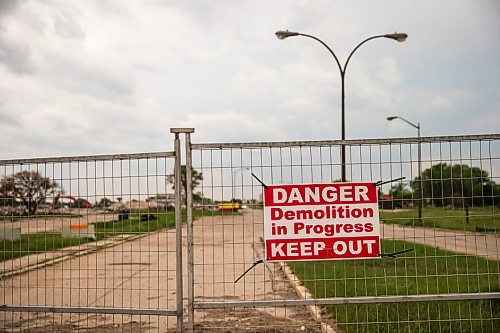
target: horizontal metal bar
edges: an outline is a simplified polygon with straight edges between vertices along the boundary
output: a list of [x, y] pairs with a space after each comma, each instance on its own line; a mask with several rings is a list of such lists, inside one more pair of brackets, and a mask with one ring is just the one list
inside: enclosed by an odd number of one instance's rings
[[199, 309], [224, 308], [231, 307], [263, 307], [286, 306], [328, 305], [363, 304], [389, 303], [412, 302], [441, 301], [454, 301], [477, 300], [481, 300], [500, 299], [500, 293], [496, 292], [494, 293], [481, 293], [459, 294], [440, 294], [418, 295], [394, 296], [378, 296], [356, 297], [332, 298], [306, 299], [299, 299], [293, 300], [289, 299], [277, 300], [236, 301], [220, 302], [222, 301], [212, 302], [194, 302], [194, 308]]
[[100, 307], [84, 307], [52, 306], [22, 306], [0, 305], [0, 311], [9, 312], [39, 312], [62, 313], [89, 313], [112, 314], [146, 315], [171, 316], [177, 316], [179, 312], [175, 309], [166, 309], [162, 310], [156, 309], [122, 308]]
[[98, 155], [79, 156], [59, 157], [33, 158], [24, 159], [20, 159], [0, 160], [0, 165], [27, 164], [55, 163], [77, 162], [94, 161], [122, 160], [137, 159], [160, 158], [170, 158], [175, 156], [175, 152], [153, 152], [151, 153], [140, 153], [120, 154]]
[[206, 143], [198, 144], [194, 143], [191, 145], [192, 149], [219, 149], [242, 148], [251, 148], [274, 147], [274, 148], [287, 147], [316, 146], [348, 145], [385, 144], [414, 143], [425, 143], [448, 142], [471, 141], [492, 140], [496, 140], [500, 139], [500, 134], [486, 134], [484, 135], [447, 136], [421, 137], [388, 138], [380, 139], [367, 139], [345, 140], [306, 141], [272, 142], [258, 142], [236, 143]]

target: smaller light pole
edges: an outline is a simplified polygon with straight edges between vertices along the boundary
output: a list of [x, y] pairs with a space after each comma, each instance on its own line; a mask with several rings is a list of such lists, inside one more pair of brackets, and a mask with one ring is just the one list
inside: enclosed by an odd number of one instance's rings
[[420, 123], [415, 124], [402, 117], [398, 116], [391, 116], [386, 118], [389, 122], [395, 119], [399, 119], [405, 122], [411, 126], [417, 129], [418, 143], [418, 170], [420, 193], [420, 197], [418, 203], [418, 218], [420, 225], [423, 225], [422, 213], [423, 199], [423, 183], [421, 169], [421, 151], [420, 128]]

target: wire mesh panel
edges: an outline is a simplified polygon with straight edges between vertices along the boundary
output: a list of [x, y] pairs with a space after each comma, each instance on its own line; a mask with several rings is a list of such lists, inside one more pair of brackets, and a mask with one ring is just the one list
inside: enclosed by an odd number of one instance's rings
[[67, 332], [92, 330], [96, 332], [155, 332], [175, 328], [176, 319], [169, 317], [178, 315], [176, 303], [177, 280], [176, 240], [174, 208], [175, 198], [171, 182], [174, 169], [174, 152], [160, 153], [76, 157], [7, 161], [0, 161], [0, 303], [0, 332]]
[[189, 284], [193, 291], [194, 329], [204, 331], [274, 330], [282, 332], [294, 331], [383, 332], [448, 332], [452, 331], [493, 332], [500, 330], [500, 255], [499, 251], [500, 185], [500, 135], [470, 136], [346, 141], [346, 167], [348, 181], [378, 183], [381, 244], [381, 257], [374, 259], [268, 263], [264, 254], [263, 225], [263, 186], [274, 184], [339, 183], [341, 171], [341, 141], [219, 144], [192, 144], [194, 222], [192, 228], [193, 277]]

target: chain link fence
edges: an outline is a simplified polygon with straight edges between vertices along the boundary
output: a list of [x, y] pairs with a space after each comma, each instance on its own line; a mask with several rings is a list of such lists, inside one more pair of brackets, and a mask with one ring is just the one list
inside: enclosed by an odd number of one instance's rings
[[[366, 140], [238, 143], [191, 143], [192, 129], [175, 129], [174, 152], [11, 160], [0, 161], [0, 241], [2, 245], [0, 273], [0, 332], [71, 332], [75, 331], [116, 332], [203, 331], [248, 332], [497, 332], [500, 326], [500, 262], [498, 227], [500, 196], [500, 135], [492, 135]], [[378, 189], [382, 257], [374, 259], [267, 263], [264, 253], [263, 185], [276, 184], [339, 183], [342, 166], [341, 145], [346, 145], [346, 168], [348, 181], [381, 184]], [[185, 147], [179, 143], [183, 132]]]
[[[275, 184], [339, 183], [341, 171], [341, 141], [207, 144], [192, 144], [193, 168], [203, 174], [203, 180], [195, 189], [198, 207], [204, 208], [203, 218], [194, 222], [192, 239], [194, 270], [191, 286], [195, 295], [192, 306], [194, 327], [209, 331], [227, 331], [250, 330], [356, 332], [494, 332], [500, 329], [498, 224], [500, 197], [500, 144], [498, 135], [364, 140], [349, 140], [346, 149], [347, 180], [355, 182], [384, 182], [379, 188], [382, 259], [274, 263], [266, 263], [263, 247], [263, 186]], [[244, 321], [233, 319], [239, 311], [247, 314]], [[221, 210], [222, 204], [233, 209]], [[213, 214], [210, 207], [223, 214]]]
[[174, 152], [160, 153], [128, 154], [0, 161], [0, 231], [1, 235], [0, 308], [0, 332], [70, 332], [77, 331], [114, 332], [164, 331], [176, 326], [177, 306], [177, 277], [175, 195], [168, 180], [174, 169]]

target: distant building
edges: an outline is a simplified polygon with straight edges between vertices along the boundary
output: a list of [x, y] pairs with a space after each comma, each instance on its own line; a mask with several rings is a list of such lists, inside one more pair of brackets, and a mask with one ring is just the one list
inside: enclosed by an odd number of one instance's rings
[[387, 194], [380, 194], [379, 197], [379, 208], [382, 209], [394, 209], [409, 208], [413, 207], [413, 203], [412, 200], [406, 199], [394, 199], [393, 195]]

